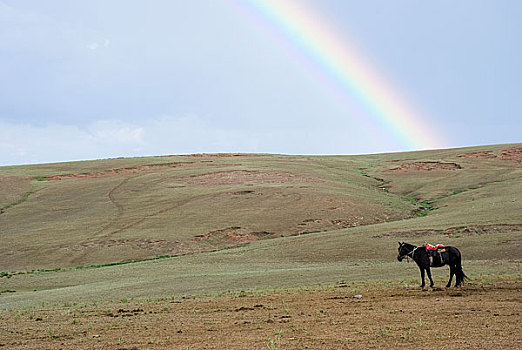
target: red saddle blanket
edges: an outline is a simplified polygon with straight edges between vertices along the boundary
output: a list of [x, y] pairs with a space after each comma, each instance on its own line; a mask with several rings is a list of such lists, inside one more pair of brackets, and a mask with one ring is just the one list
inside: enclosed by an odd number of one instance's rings
[[438, 244], [435, 246], [428, 244], [425, 245], [426, 250], [436, 250], [440, 248], [444, 248], [445, 246], [442, 244]]

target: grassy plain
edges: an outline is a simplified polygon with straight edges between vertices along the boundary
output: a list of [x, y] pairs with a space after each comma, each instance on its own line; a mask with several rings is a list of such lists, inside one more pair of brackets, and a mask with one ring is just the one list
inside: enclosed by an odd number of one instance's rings
[[[503, 322], [520, 321], [520, 314], [505, 311], [520, 306], [522, 243], [522, 144], [405, 153], [356, 156], [208, 155], [153, 157], [7, 167], [0, 168], [0, 272], [0, 305], [3, 343], [13, 348], [19, 336], [21, 349], [36, 336], [46, 340], [44, 348], [58, 347], [61, 342], [73, 347], [155, 348], [163, 346], [177, 348], [218, 348], [215, 343], [197, 343], [195, 339], [168, 326], [163, 333], [152, 333], [129, 321], [111, 325], [104, 313], [142, 309], [131, 317], [148, 325], [163, 324], [165, 317], [179, 323], [172, 310], [181, 312], [192, 333], [203, 332], [218, 326], [218, 339], [229, 348], [288, 348], [377, 347], [390, 341], [414, 346], [425, 336], [438, 334], [434, 314], [427, 310], [417, 316], [426, 327], [416, 327], [411, 319], [394, 313], [393, 303], [422, 309], [422, 302], [438, 302], [451, 315], [450, 307], [468, 307], [496, 299], [497, 308], [491, 303], [467, 328], [490, 325], [494, 336], [504, 334]], [[462, 299], [444, 291], [411, 291], [419, 283], [416, 265], [396, 262], [397, 240], [420, 245], [425, 241], [457, 246], [464, 255], [464, 270], [473, 281], [461, 290]], [[316, 316], [304, 320], [306, 333], [299, 333], [299, 315], [290, 313], [289, 323], [264, 322], [259, 332], [242, 345], [241, 337], [251, 333], [227, 319], [258, 327], [255, 318], [237, 319], [235, 310], [245, 305], [263, 318], [272, 310], [254, 306], [292, 299], [292, 308], [305, 312], [299, 304], [317, 305]], [[359, 291], [364, 295], [364, 318], [369, 321], [359, 327], [334, 309], [359, 307], [351, 297]], [[455, 349], [471, 336], [462, 329], [451, 335]], [[436, 285], [445, 285], [448, 272], [446, 268], [434, 270]], [[74, 322], [65, 315], [90, 314], [77, 320], [84, 326], [62, 327], [64, 322]], [[204, 310], [210, 300], [217, 314], [204, 316], [188, 310]], [[35, 332], [18, 333], [9, 325], [31, 326]], [[410, 331], [394, 322], [395, 316], [411, 323]], [[506, 345], [520, 344], [520, 338], [507, 336]], [[146, 308], [139, 303], [147, 304], [155, 318], [143, 315]], [[133, 336], [124, 335], [126, 327], [134, 327]], [[321, 320], [319, 313], [329, 308], [329, 316]], [[87, 325], [100, 323], [104, 325], [99, 331]], [[253, 300], [237, 298], [237, 293], [243, 293]], [[494, 313], [506, 316], [500, 324]], [[211, 325], [216, 316], [222, 326]], [[352, 326], [348, 330], [331, 322]], [[40, 317], [47, 326], [33, 322]], [[187, 299], [181, 298], [192, 295], [208, 295]], [[386, 315], [374, 311], [385, 307]], [[153, 298], [160, 306], [148, 305]]]

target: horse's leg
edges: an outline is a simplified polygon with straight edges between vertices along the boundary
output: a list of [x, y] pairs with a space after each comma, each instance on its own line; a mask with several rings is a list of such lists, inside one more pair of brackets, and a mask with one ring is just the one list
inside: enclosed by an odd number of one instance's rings
[[462, 276], [461, 277], [460, 271], [462, 271], [461, 262], [461, 257], [460, 252], [455, 247], [453, 251], [452, 250], [452, 255], [450, 255], [450, 260], [451, 260], [453, 264], [452, 265], [453, 269], [452, 271], [455, 275], [455, 287], [457, 287], [461, 284], [461, 280]]
[[430, 287], [433, 287], [434, 285], [434, 283], [432, 279], [430, 267], [427, 267], [426, 270], [428, 277], [430, 281]]
[[422, 290], [425, 286], [425, 273], [424, 268], [420, 268], [419, 266], [421, 274], [421, 279], [422, 283], [420, 287], [421, 287]]
[[452, 264], [448, 265], [450, 266], [450, 277], [448, 282], [446, 286], [446, 288], [450, 288], [451, 287], [451, 283], [454, 275], [455, 273], [455, 265]]
[[461, 260], [460, 256], [459, 256], [457, 261], [456, 262], [455, 268], [456, 280], [455, 287], [459, 287], [464, 280], [465, 276], [466, 276], [463, 271], [462, 269]]

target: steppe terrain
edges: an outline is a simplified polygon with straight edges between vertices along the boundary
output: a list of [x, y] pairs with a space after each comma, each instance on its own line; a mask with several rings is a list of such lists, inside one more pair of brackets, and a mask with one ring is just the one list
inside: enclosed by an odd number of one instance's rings
[[[252, 154], [204, 154], [106, 160], [0, 167], [0, 345], [9, 349], [159, 349], [301, 349], [366, 348], [435, 346], [439, 348], [522, 348], [521, 326], [522, 194], [522, 144], [513, 144], [456, 149], [357, 156], [299, 156]], [[470, 278], [461, 289], [421, 289], [417, 266], [396, 261], [398, 240], [420, 245], [425, 241], [455, 246], [462, 251], [464, 271]], [[436, 286], [443, 287], [448, 279], [448, 268], [433, 270]]]

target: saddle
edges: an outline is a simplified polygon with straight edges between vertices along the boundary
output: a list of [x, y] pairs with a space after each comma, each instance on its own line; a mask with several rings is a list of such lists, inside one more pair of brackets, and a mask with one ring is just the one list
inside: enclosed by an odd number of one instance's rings
[[442, 249], [446, 247], [442, 244], [438, 244], [435, 246], [428, 243], [425, 243], [425, 246], [426, 250], [435, 251], [439, 249]]
[[425, 243], [425, 248], [430, 260], [430, 266], [435, 267], [441, 266], [447, 263], [448, 257], [445, 247], [443, 244], [432, 245], [426, 242]]

